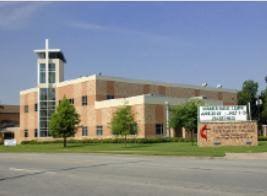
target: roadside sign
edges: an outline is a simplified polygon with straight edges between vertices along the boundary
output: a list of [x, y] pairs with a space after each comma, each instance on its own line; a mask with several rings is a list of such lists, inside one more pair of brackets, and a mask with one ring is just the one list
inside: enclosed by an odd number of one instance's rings
[[200, 122], [221, 121], [246, 121], [247, 119], [247, 106], [243, 105], [239, 105], [225, 106], [221, 105], [215, 106], [210, 106], [212, 105], [208, 106], [200, 106], [199, 111], [199, 118]]
[[5, 139], [4, 142], [4, 146], [16, 146], [16, 139]]

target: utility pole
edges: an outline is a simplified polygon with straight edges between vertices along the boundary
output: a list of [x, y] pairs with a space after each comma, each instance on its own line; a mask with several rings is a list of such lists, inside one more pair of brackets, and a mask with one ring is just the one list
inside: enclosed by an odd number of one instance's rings
[[168, 101], [165, 101], [166, 116], [166, 128], [168, 137], [171, 137], [169, 125], [169, 105]]
[[248, 103], [248, 115], [250, 121], [251, 119], [251, 105], [249, 101]]

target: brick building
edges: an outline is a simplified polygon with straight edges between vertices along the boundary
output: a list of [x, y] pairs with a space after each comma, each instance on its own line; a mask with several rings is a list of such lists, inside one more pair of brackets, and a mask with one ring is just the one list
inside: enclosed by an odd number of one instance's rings
[[19, 118], [20, 120], [19, 113], [19, 106], [17, 105], [0, 105], [0, 143], [4, 142], [3, 141], [3, 139], [7, 139], [14, 138], [14, 134], [18, 131], [19, 123]]
[[25, 90], [20, 92], [20, 131], [17, 140], [48, 139], [48, 122], [50, 116], [61, 99], [65, 96], [73, 103], [77, 111], [80, 115], [81, 121], [76, 133], [75, 138], [79, 139], [88, 138], [98, 138], [113, 137], [109, 125], [113, 113], [119, 107], [126, 105], [130, 105], [133, 113], [138, 124], [138, 137], [171, 136], [182, 136], [178, 130], [169, 130], [167, 124], [169, 116], [168, 110], [169, 106], [179, 104], [193, 98], [202, 99], [207, 103], [212, 104], [222, 104], [229, 105], [236, 104], [237, 100], [237, 91], [229, 89], [217, 88], [179, 84], [173, 84], [158, 82], [128, 79], [123, 78], [98, 75], [93, 75], [70, 80], [64, 81], [64, 65], [66, 61], [62, 51], [59, 49], [49, 49], [47, 39], [46, 42], [46, 48], [33, 51], [37, 54], [38, 78], [38, 85], [34, 88]]

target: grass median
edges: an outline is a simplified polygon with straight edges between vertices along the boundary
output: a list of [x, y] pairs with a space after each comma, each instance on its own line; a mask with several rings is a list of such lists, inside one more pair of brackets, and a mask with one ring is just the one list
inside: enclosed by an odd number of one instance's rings
[[220, 157], [224, 156], [226, 152], [240, 153], [267, 152], [267, 141], [261, 141], [258, 146], [220, 147], [211, 147], [201, 148], [196, 145], [186, 142], [174, 142], [162, 143], [140, 144], [129, 143], [126, 147], [124, 144], [104, 143], [69, 143], [67, 148], [63, 148], [62, 143], [38, 144], [21, 144], [14, 147], [6, 147], [2, 145], [0, 147], [0, 152], [17, 153], [34, 153], [32, 152], [41, 153], [103, 153], [126, 154], [154, 155], [180, 156], [199, 156]]

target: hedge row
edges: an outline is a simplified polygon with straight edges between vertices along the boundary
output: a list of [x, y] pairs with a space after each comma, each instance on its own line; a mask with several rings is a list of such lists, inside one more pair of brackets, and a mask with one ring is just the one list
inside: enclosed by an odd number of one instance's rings
[[258, 141], [267, 141], [267, 136], [259, 136], [258, 139]]
[[[191, 139], [177, 138], [135, 138], [129, 138], [128, 140], [127, 138], [127, 143], [144, 143], [142, 144], [149, 143], [157, 143], [176, 142], [192, 142], [192, 140]], [[125, 142], [123, 138], [107, 138], [105, 139], [82, 139], [84, 140], [70, 139], [69, 138], [68, 143], [123, 143]], [[22, 141], [22, 144], [43, 144], [58, 143], [62, 143], [62, 139], [55, 139], [57, 140], [45, 141], [40, 141], [34, 140], [26, 141]]]
[[[132, 138], [127, 139], [127, 143], [139, 143], [143, 144], [148, 143], [157, 143], [176, 142], [192, 142], [192, 140], [191, 139], [177, 138], [179, 137], [175, 138]], [[70, 139], [69, 138], [68, 143], [111, 143], [124, 143], [124, 139], [122, 138], [108, 138], [104, 139], [82, 139], [84, 140]], [[31, 140], [29, 141], [22, 141], [22, 144], [43, 144], [58, 143], [62, 143], [62, 139], [54, 139], [56, 140], [44, 141]], [[258, 139], [258, 141], [267, 141], [267, 137], [265, 136], [259, 136]], [[193, 141], [196, 142], [196, 140]]]

